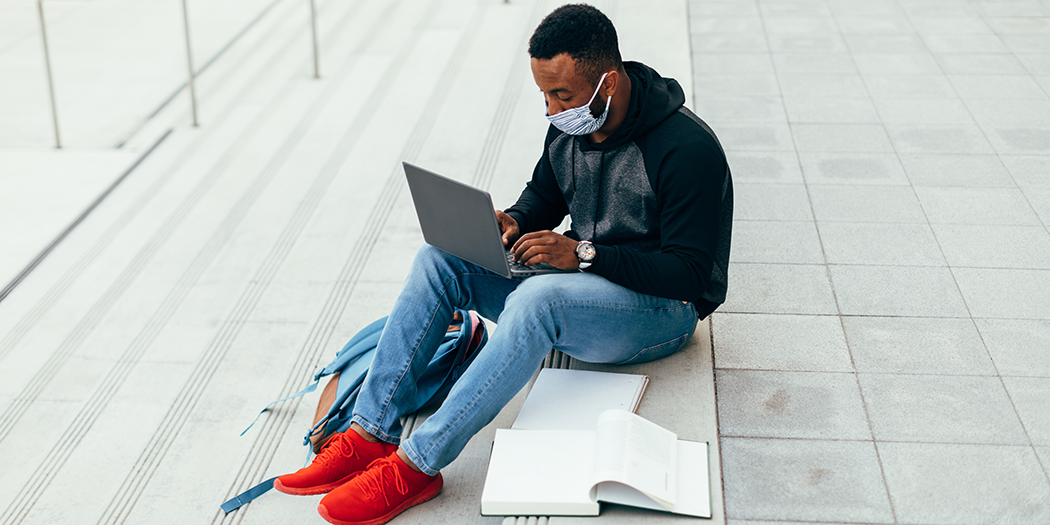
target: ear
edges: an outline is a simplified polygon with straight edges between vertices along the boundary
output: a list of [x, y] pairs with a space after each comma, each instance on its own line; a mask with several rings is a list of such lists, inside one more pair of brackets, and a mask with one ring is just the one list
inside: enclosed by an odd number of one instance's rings
[[614, 69], [606, 75], [602, 85], [605, 91], [605, 97], [614, 96], [621, 85], [622, 80], [620, 70]]

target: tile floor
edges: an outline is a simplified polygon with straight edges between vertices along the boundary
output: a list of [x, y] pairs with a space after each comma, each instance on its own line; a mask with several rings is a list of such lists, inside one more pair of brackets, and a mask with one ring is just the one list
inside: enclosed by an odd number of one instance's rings
[[810, 522], [939, 524], [1050, 523], [1050, 231], [1050, 1], [841, 0], [690, 1], [695, 95], [699, 111], [722, 137], [734, 172], [737, 200], [729, 302], [712, 317], [727, 518], [731, 524], [760, 525]]

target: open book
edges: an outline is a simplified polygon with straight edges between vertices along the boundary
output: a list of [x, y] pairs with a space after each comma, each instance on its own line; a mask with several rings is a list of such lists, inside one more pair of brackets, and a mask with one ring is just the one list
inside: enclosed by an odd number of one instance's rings
[[482, 495], [482, 515], [546, 516], [551, 515], [598, 515], [601, 501], [701, 517], [710, 517], [711, 513], [707, 443], [678, 440], [676, 434], [625, 410], [607, 410], [599, 416], [594, 430], [531, 430], [497, 429], [487, 476]]

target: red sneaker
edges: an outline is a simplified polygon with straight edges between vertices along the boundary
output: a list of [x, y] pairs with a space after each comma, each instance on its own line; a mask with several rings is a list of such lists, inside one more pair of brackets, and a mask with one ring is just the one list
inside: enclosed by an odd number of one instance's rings
[[431, 499], [439, 494], [443, 485], [441, 473], [432, 476], [410, 469], [395, 452], [389, 456], [375, 461], [363, 472], [324, 497], [319, 504], [318, 512], [328, 522], [338, 525], [379, 525], [387, 522], [408, 508]]
[[310, 495], [326, 493], [339, 486], [363, 471], [371, 463], [396, 451], [397, 445], [382, 442], [374, 443], [366, 440], [355, 431], [349, 429], [343, 433], [337, 434], [326, 443], [310, 465], [301, 469], [294, 473], [281, 476], [275, 480], [274, 487], [277, 491], [295, 495]]

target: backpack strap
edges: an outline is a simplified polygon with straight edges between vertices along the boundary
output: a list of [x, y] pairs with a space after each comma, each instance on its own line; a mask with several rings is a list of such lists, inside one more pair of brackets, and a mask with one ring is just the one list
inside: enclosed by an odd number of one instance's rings
[[[252, 422], [240, 435], [243, 436], [258, 420], [263, 414], [276, 404], [312, 393], [317, 389], [320, 379], [343, 369], [352, 360], [357, 360], [349, 367], [354, 370], [361, 368], [366, 372], [372, 358], [360, 359], [364, 354], [370, 351], [374, 352], [388, 317], [383, 317], [362, 328], [337, 354], [336, 358], [330, 363], [315, 374], [312, 383], [302, 390], [287, 397], [272, 402], [262, 409]], [[363, 367], [359, 366], [363, 362]]]
[[267, 412], [271, 407], [279, 403], [302, 396], [315, 391], [319, 384], [319, 380], [315, 380], [315, 381], [302, 390], [289, 396], [272, 402], [262, 409], [248, 427], [239, 434], [242, 436], [256, 423], [263, 413]]
[[244, 492], [225, 502], [220, 506], [224, 513], [228, 514], [264, 494], [272, 489], [277, 476], [275, 476], [256, 485]]
[[358, 358], [367, 351], [375, 349], [387, 321], [387, 316], [375, 321], [363, 328], [351, 338], [337, 354], [335, 359], [315, 375], [314, 379], [316, 380], [341, 370], [347, 366], [353, 360]]

